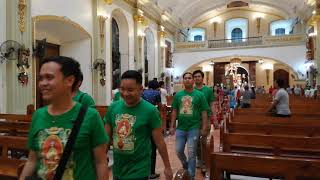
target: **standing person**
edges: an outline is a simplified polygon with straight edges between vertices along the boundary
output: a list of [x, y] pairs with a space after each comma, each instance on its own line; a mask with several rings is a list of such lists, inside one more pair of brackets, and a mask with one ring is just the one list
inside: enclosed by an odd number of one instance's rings
[[141, 74], [138, 71], [130, 70], [122, 74], [120, 86], [120, 93], [123, 100], [114, 102], [110, 106], [104, 119], [106, 123], [105, 127], [108, 134], [113, 139], [114, 163], [112, 168], [113, 172], [113, 176], [115, 180], [132, 179], [147, 180], [151, 169], [151, 142], [150, 137], [152, 137], [163, 160], [165, 168], [164, 173], [167, 179], [172, 179], [172, 171], [169, 160], [167, 149], [161, 131], [161, 121], [159, 116], [159, 112], [156, 107], [141, 98], [141, 95], [143, 90]]
[[239, 89], [236, 85], [235, 89], [237, 90], [235, 90], [237, 103], [237, 107], [240, 107], [241, 103], [240, 105], [241, 92], [240, 87]]
[[80, 72], [79, 79], [79, 81], [75, 89], [72, 93], [73, 100], [80, 103], [80, 104], [84, 105], [88, 107], [93, 107], [95, 106], [95, 102], [92, 97], [88, 94], [81, 91], [79, 89], [82, 84], [83, 80], [83, 74], [84, 73]]
[[164, 87], [164, 81], [160, 81], [159, 84], [160, 88], [159, 91], [160, 89], [161, 100], [160, 113], [162, 121], [162, 126], [163, 132], [166, 137], [167, 133], [167, 95], [168, 95], [167, 91]]
[[[40, 72], [39, 87], [43, 99], [50, 104], [39, 109], [33, 114], [31, 127], [29, 132], [27, 145], [29, 150], [29, 155], [19, 180], [24, 180], [27, 176], [31, 176], [35, 174], [40, 178], [49, 180], [53, 179], [56, 170], [67, 142], [75, 120], [77, 119], [80, 109], [83, 109], [81, 104], [72, 100], [72, 93], [75, 89], [79, 81], [80, 68], [80, 64], [76, 61], [68, 57], [59, 56], [50, 58], [44, 60], [40, 67]], [[76, 137], [76, 141], [64, 172], [63, 179], [75, 179], [79, 180], [98, 179], [108, 179], [107, 156], [106, 156], [108, 137], [103, 127], [103, 123], [98, 112], [92, 108], [88, 108], [83, 116], [82, 124], [80, 124], [80, 129]]]
[[269, 91], [270, 96], [272, 97], [272, 94], [274, 90], [273, 86], [270, 86]]
[[242, 99], [241, 108], [250, 108], [251, 104], [250, 99], [251, 101], [251, 91], [250, 93], [249, 88], [247, 84], [244, 88], [244, 91], [242, 93]]
[[161, 100], [161, 104], [163, 105], [167, 105], [167, 95], [168, 95], [167, 91], [164, 87], [164, 81], [160, 81], [159, 84], [160, 88]]
[[300, 96], [301, 94], [301, 90], [300, 85], [296, 85], [296, 87], [294, 89], [294, 93], [296, 96]]
[[[160, 107], [161, 105], [161, 98], [160, 91], [157, 90], [159, 86], [157, 81], [153, 80], [148, 82], [148, 89], [145, 89], [142, 94], [142, 98], [147, 101], [153, 105], [157, 107]], [[151, 173], [149, 177], [150, 179], [154, 179], [159, 178], [160, 174], [159, 174], [155, 172], [156, 162], [157, 153], [156, 150], [156, 145], [152, 137], [153, 136], [150, 136], [152, 152], [151, 153]]]
[[252, 86], [251, 89], [251, 99], [256, 99], [256, 94], [255, 87]]
[[[213, 104], [215, 100], [214, 93], [213, 95], [213, 90], [207, 86], [203, 85], [204, 75], [204, 74], [201, 70], [197, 70], [193, 72], [193, 77], [195, 84], [195, 89], [203, 93], [205, 96], [206, 101], [209, 107], [208, 110], [208, 119], [209, 121], [207, 122], [209, 126], [207, 127], [210, 127], [210, 118], [212, 114], [213, 110]], [[198, 144], [197, 159], [197, 167], [199, 167], [202, 169], [203, 173], [206, 169], [204, 165], [204, 159], [201, 159], [201, 154], [200, 147], [201, 143], [199, 140]]]
[[[185, 89], [178, 92], [174, 97], [172, 106], [173, 110], [172, 112], [170, 134], [174, 135], [175, 131], [174, 126], [177, 117], [178, 120], [178, 125], [176, 131], [176, 153], [182, 164], [184, 169], [187, 169], [192, 179], [194, 179], [195, 175], [196, 165], [196, 160], [197, 144], [199, 137], [200, 132], [199, 131], [201, 125], [201, 135], [206, 136], [208, 132], [208, 123], [207, 110], [209, 109], [208, 104], [203, 93], [199, 91], [194, 89], [194, 82], [192, 73], [187, 72], [183, 74], [183, 83]], [[184, 152], [186, 142], [188, 147], [188, 160]]]
[[287, 92], [284, 88], [284, 81], [280, 79], [279, 79], [275, 81], [275, 88], [278, 89], [275, 95], [272, 105], [269, 107], [268, 112], [274, 112], [274, 115], [278, 117], [289, 117], [291, 116], [291, 112], [289, 108], [289, 96]]

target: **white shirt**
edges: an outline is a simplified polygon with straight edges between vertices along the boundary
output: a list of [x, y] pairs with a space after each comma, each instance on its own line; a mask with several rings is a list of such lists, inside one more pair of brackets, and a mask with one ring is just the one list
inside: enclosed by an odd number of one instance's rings
[[301, 93], [301, 88], [299, 87], [295, 87], [294, 90], [294, 94], [296, 95], [300, 95]]
[[163, 88], [160, 88], [161, 102], [161, 104], [166, 105], [167, 103], [167, 99], [166, 98], [167, 94], [167, 90]]
[[287, 91], [282, 88], [280, 88], [277, 92], [275, 96], [274, 100], [278, 101], [278, 105], [277, 103], [276, 108], [277, 114], [286, 115], [290, 115], [291, 113], [290, 109], [289, 108], [289, 96], [287, 92]]

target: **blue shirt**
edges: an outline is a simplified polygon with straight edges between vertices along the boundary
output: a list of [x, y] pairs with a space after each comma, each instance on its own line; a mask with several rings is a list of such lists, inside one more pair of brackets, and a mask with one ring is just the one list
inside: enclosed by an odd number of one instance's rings
[[142, 96], [143, 99], [154, 105], [157, 105], [157, 103], [161, 103], [161, 98], [160, 91], [151, 89], [147, 89], [143, 91]]

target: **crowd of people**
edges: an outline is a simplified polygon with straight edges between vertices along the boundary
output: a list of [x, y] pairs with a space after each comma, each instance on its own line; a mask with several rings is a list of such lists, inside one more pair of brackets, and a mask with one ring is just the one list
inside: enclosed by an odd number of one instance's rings
[[[74, 179], [108, 179], [107, 152], [112, 146], [113, 156], [112, 174], [114, 180], [132, 180], [157, 179], [161, 175], [156, 172], [156, 157], [158, 151], [163, 161], [165, 179], [173, 179], [173, 174], [169, 159], [170, 159], [164, 139], [166, 131], [162, 124], [165, 120], [159, 113], [159, 109], [166, 106], [168, 93], [164, 87], [164, 82], [156, 79], [149, 82], [147, 88], [143, 87], [142, 76], [138, 71], [128, 70], [122, 74], [119, 88], [113, 92], [113, 101], [107, 110], [106, 116], [102, 119], [94, 107], [96, 102], [89, 95], [79, 90], [83, 80], [83, 75], [80, 69], [80, 64], [75, 60], [68, 57], [58, 56], [45, 59], [40, 66], [39, 85], [42, 97], [49, 104], [34, 112], [28, 139], [29, 156], [21, 175], [20, 180], [37, 178], [48, 179], [57, 179], [57, 176]], [[190, 175], [191, 179], [195, 178], [196, 166], [205, 171], [204, 163], [201, 155], [199, 143], [201, 138], [207, 136], [215, 115], [215, 102], [222, 102], [220, 98], [229, 97], [229, 108], [250, 108], [252, 99], [256, 99], [256, 93], [266, 93], [265, 87], [251, 88], [247, 85], [230, 89], [216, 85], [212, 89], [203, 83], [204, 74], [202, 71], [187, 72], [182, 75], [184, 89], [176, 93], [173, 97], [171, 117], [168, 133], [176, 138], [175, 150], [183, 168]], [[292, 116], [289, 107], [289, 94], [301, 95], [309, 90], [304, 90], [299, 86], [285, 89], [283, 80], [277, 80], [269, 92], [273, 97], [273, 102], [267, 110], [277, 116], [282, 117]], [[185, 146], [189, 155], [185, 155]], [[72, 138], [77, 140], [72, 143]], [[80, 130], [74, 130], [78, 126]]]
[[[173, 175], [165, 142], [163, 136], [162, 122], [158, 108], [166, 103], [167, 91], [163, 88], [164, 82], [149, 81], [148, 88], [144, 89], [142, 83], [142, 76], [138, 71], [128, 70], [122, 74], [119, 90], [113, 94], [113, 103], [108, 107], [106, 116], [102, 119], [94, 107], [96, 102], [89, 95], [79, 90], [83, 79], [83, 75], [80, 69], [80, 64], [72, 58], [60, 56], [45, 59], [40, 66], [39, 87], [43, 99], [48, 104], [34, 112], [28, 139], [29, 156], [19, 179], [108, 179], [107, 152], [112, 145], [113, 157], [112, 174], [114, 180], [121, 180], [134, 179], [138, 180], [158, 178], [160, 174], [156, 174], [156, 151], [157, 149], [165, 165], [164, 174], [166, 179], [172, 179]], [[196, 161], [199, 137], [208, 135], [209, 129], [209, 118], [212, 111], [211, 107], [214, 100], [213, 90], [203, 84], [204, 72], [198, 71], [193, 73], [187, 73], [183, 75], [184, 90], [177, 92], [173, 99], [172, 108], [172, 115], [170, 127], [170, 134], [176, 136], [176, 153], [180, 160], [183, 168], [189, 173], [192, 180], [195, 176]], [[188, 159], [184, 153], [185, 146], [188, 146]]]

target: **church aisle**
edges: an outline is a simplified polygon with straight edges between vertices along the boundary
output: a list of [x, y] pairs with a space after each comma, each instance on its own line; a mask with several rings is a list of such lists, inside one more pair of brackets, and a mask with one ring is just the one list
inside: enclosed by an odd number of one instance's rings
[[[173, 172], [174, 172], [174, 175], [180, 168], [181, 170], [182, 166], [176, 154], [175, 147], [175, 136], [169, 136], [165, 138], [165, 141], [167, 145], [169, 157]], [[164, 169], [164, 166], [160, 156], [158, 152], [157, 159], [156, 172], [161, 174], [160, 179], [161, 180], [165, 180], [165, 177], [163, 173]], [[214, 147], [216, 152], [218, 150], [219, 138], [219, 130], [215, 130], [214, 133], [214, 138], [215, 145]], [[196, 174], [196, 180], [201, 180], [205, 179], [203, 175], [201, 174], [200, 169], [197, 169]], [[186, 150], [185, 153], [187, 154]]]

